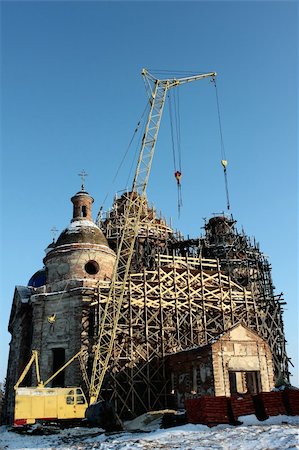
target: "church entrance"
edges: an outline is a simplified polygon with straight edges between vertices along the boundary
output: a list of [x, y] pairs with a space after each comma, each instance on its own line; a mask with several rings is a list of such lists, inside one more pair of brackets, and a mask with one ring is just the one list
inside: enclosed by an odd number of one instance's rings
[[[53, 374], [62, 367], [65, 363], [65, 349], [63, 348], [54, 348], [52, 349], [53, 359]], [[53, 380], [52, 383], [52, 387], [64, 387], [65, 381], [65, 374], [64, 370], [58, 374]]]
[[232, 395], [249, 393], [252, 394], [256, 394], [261, 391], [261, 387], [260, 372], [258, 371], [229, 371], [230, 393]]

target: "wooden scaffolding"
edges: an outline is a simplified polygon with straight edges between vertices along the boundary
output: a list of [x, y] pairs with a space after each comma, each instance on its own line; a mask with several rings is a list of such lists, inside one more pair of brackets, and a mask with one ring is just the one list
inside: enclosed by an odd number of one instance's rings
[[[148, 208], [143, 214], [143, 223], [136, 244], [136, 251], [129, 280], [126, 286], [125, 298], [122, 308], [114, 348], [113, 358], [103, 386], [103, 396], [113, 399], [118, 413], [123, 417], [131, 417], [149, 410], [164, 408], [170, 406], [170, 381], [165, 371], [165, 355], [207, 344], [235, 324], [242, 322], [255, 331], [270, 344], [276, 375], [282, 374], [288, 379], [288, 359], [286, 354], [282, 315], [282, 298], [274, 295], [269, 264], [256, 245], [252, 245], [244, 233], [240, 235], [234, 227], [235, 221], [223, 216], [212, 218], [206, 226], [206, 234], [202, 239], [185, 240], [169, 228], [163, 219], [157, 219], [154, 208]], [[112, 210], [102, 225], [111, 245], [117, 247], [117, 237], [121, 231], [121, 218], [126, 201], [125, 196], [118, 200], [117, 211]], [[100, 322], [109, 287], [109, 282], [103, 282], [98, 285], [97, 301], [92, 303], [98, 309], [96, 322]], [[109, 312], [111, 325], [114, 319], [114, 309], [112, 304]]]

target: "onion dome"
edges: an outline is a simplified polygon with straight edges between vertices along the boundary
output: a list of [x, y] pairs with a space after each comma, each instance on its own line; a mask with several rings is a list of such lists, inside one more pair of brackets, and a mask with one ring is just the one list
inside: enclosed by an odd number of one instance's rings
[[39, 270], [29, 279], [28, 286], [31, 287], [38, 287], [42, 286], [46, 284], [46, 273], [44, 268]]
[[60, 246], [68, 244], [81, 243], [86, 243], [102, 245], [108, 246], [108, 242], [103, 233], [92, 221], [86, 220], [77, 220], [71, 223], [60, 235], [57, 241], [55, 246], [56, 248]]

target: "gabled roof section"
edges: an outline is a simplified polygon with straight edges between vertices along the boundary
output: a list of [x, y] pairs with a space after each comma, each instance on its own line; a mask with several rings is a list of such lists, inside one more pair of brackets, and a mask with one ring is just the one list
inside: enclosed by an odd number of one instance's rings
[[14, 294], [11, 311], [9, 321], [8, 327], [8, 331], [11, 332], [13, 325], [14, 322], [19, 313], [23, 307], [28, 305], [31, 295], [32, 291], [30, 287], [24, 286], [16, 286], [15, 289]]
[[221, 341], [227, 341], [238, 342], [246, 343], [246, 341], [250, 342], [255, 341], [268, 345], [268, 343], [263, 339], [254, 331], [252, 330], [242, 322], [236, 324], [227, 330], [215, 337], [208, 343], [202, 346], [197, 346], [192, 348], [188, 348], [174, 353], [170, 353], [166, 356], [171, 359], [176, 357], [177, 361], [181, 358], [181, 361], [191, 360], [197, 356], [195, 355], [201, 354], [204, 352], [211, 351], [211, 347]]
[[258, 334], [247, 326], [244, 322], [241, 322], [236, 324], [227, 330], [222, 333], [218, 336], [214, 338], [212, 344], [220, 340], [224, 340], [225, 341], [229, 340], [234, 341], [238, 340], [241, 341], [247, 341], [258, 340], [261, 342], [265, 343], [266, 341], [261, 338]]
[[19, 298], [19, 301], [21, 301], [21, 303], [28, 303], [29, 300], [32, 292], [30, 287], [17, 285], [15, 288], [15, 293], [14, 298], [16, 295], [17, 294]]

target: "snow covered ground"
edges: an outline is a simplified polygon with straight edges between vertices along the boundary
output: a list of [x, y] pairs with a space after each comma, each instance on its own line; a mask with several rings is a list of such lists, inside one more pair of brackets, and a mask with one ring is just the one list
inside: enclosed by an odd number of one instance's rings
[[243, 425], [235, 427], [227, 425], [219, 425], [210, 429], [204, 425], [196, 425], [188, 424], [183, 426], [146, 432], [123, 432], [111, 434], [104, 434], [98, 429], [75, 428], [62, 430], [57, 434], [45, 436], [26, 436], [10, 432], [3, 426], [0, 430], [0, 449], [34, 449], [53, 450], [57, 449], [72, 450], [99, 449], [103, 450], [160, 449], [179, 449], [198, 450], [202, 449], [249, 450], [299, 449], [299, 417], [281, 416], [272, 417], [263, 422], [259, 422], [254, 416], [246, 416], [242, 418]]

